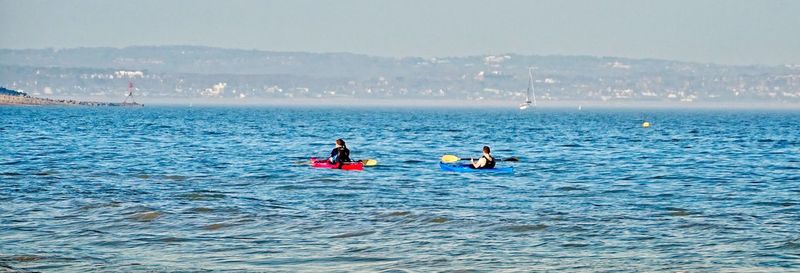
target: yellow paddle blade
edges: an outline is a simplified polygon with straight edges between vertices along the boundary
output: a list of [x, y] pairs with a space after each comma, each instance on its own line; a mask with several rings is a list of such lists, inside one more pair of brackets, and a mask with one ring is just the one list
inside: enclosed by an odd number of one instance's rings
[[462, 160], [458, 157], [453, 155], [444, 155], [443, 157], [442, 155], [441, 161], [445, 163], [451, 163], [456, 162]]
[[362, 160], [363, 165], [366, 166], [376, 166], [378, 163], [378, 161], [374, 159], [364, 159], [366, 160]]

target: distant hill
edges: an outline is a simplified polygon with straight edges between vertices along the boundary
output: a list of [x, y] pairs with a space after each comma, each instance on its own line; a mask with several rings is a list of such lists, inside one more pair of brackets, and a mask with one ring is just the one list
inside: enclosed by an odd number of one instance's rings
[[[135, 46], [137, 47], [115, 48], [34, 49], [22, 50], [0, 49], [0, 64], [37, 67], [134, 69], [147, 70], [153, 73], [232, 74], [257, 75], [296, 75], [324, 77], [414, 76], [423, 73], [430, 76], [440, 76], [469, 67], [480, 69], [503, 68], [504, 72], [525, 74], [527, 66], [535, 66], [545, 71], [557, 71], [585, 75], [606, 76], [667, 71], [678, 73], [688, 66], [701, 67], [706, 71], [723, 68], [740, 70], [745, 67], [724, 66], [709, 64], [697, 64], [666, 60], [581, 56], [532, 56], [509, 54], [431, 58], [408, 57], [402, 58], [377, 57], [359, 54], [343, 53], [277, 52], [273, 51], [230, 49], [194, 46]], [[780, 67], [759, 67], [758, 71], [781, 69]], [[510, 71], [518, 69], [522, 72]]]
[[27, 50], [0, 49], [0, 85], [12, 86], [33, 95], [86, 98], [103, 96], [122, 99], [127, 92], [128, 82], [135, 82], [137, 96], [147, 98], [231, 98], [246, 100], [252, 98], [324, 98], [328, 97], [493, 100], [523, 101], [528, 78], [527, 69], [533, 65], [536, 94], [540, 101], [637, 101], [696, 102], [739, 101], [800, 102], [800, 66], [735, 66], [684, 62], [665, 60], [583, 56], [537, 56], [509, 54], [431, 58], [408, 57], [392, 58], [346, 53], [281, 52], [189, 46], [139, 46], [122, 48], [31, 49]]

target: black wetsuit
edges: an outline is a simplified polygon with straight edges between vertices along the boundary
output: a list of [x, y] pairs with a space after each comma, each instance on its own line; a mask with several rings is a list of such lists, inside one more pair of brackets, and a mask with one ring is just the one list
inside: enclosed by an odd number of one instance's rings
[[[496, 163], [493, 157], [492, 158], [491, 160], [485, 156], [481, 156], [486, 160], [486, 162], [483, 167], [479, 167], [479, 169], [490, 169], [494, 168]], [[473, 167], [474, 169], [474, 166]]]
[[344, 147], [339, 147], [333, 149], [330, 156], [332, 164], [333, 163], [338, 163], [349, 162], [353, 161], [349, 158], [350, 152], [348, 148]]

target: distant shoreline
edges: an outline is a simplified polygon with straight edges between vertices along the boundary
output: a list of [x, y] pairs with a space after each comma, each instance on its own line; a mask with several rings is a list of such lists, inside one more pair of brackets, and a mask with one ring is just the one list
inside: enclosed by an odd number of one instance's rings
[[[273, 106], [326, 107], [342, 108], [353, 107], [411, 108], [498, 108], [517, 109], [520, 102], [505, 100], [467, 100], [451, 99], [431, 100], [409, 99], [373, 99], [331, 98], [317, 99], [307, 98], [285, 99], [248, 99], [244, 100], [231, 98], [207, 99], [155, 99], [150, 98], [141, 100], [149, 105], [176, 106]], [[780, 103], [764, 102], [752, 103], [730, 102], [654, 102], [586, 101], [539, 101], [536, 108], [549, 109], [574, 109], [583, 108], [581, 110], [600, 109], [721, 109], [742, 110], [753, 109], [800, 110], [800, 103]]]
[[[337, 108], [360, 107], [403, 108], [442, 108], [451, 109], [462, 108], [471, 109], [480, 108], [517, 109], [520, 102], [505, 100], [479, 100], [445, 99], [432, 100], [418, 99], [367, 99], [345, 98], [298, 98], [290, 99], [250, 98], [246, 99], [226, 98], [166, 98], [162, 99], [148, 98], [139, 98], [148, 105], [167, 106], [246, 106], [307, 107], [328, 107]], [[765, 110], [800, 110], [800, 103], [786, 103], [764, 102], [749, 103], [737, 102], [671, 102], [575, 101], [540, 101], [536, 108], [545, 109], [573, 109], [578, 110], [579, 106], [582, 110], [601, 109], [694, 109]], [[71, 105], [94, 106], [144, 106], [138, 103], [114, 103], [87, 101], [76, 98], [59, 98], [55, 99], [24, 96], [18, 96], [0, 95], [0, 105]], [[103, 97], [99, 100], [111, 100]]]
[[10, 95], [0, 94], [0, 106], [5, 105], [21, 105], [26, 106], [49, 105], [83, 106], [123, 106], [142, 107], [144, 104], [134, 103], [111, 103], [105, 102], [85, 101], [69, 99], [54, 99], [33, 97], [25, 95]]

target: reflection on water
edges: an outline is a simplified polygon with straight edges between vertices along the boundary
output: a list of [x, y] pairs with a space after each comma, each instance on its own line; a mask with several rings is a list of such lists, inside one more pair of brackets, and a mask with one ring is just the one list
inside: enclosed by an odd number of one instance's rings
[[[524, 112], [493, 110], [407, 110], [268, 108], [189, 108], [151, 107], [140, 109], [37, 107], [2, 107], [3, 123], [0, 147], [0, 272], [31, 271], [184, 271], [205, 270], [262, 271], [376, 271], [380, 272], [477, 271], [739, 271], [792, 272], [800, 267], [800, 133], [800, 112], [646, 112], [653, 127], [641, 128], [642, 111], [553, 111]], [[441, 155], [477, 156], [486, 143], [499, 158], [518, 156], [521, 162], [499, 162], [516, 167], [513, 175], [442, 173], [435, 164]], [[345, 138], [354, 158], [378, 158], [380, 165], [361, 172], [312, 169], [300, 163], [312, 156], [324, 156], [338, 137]]]

